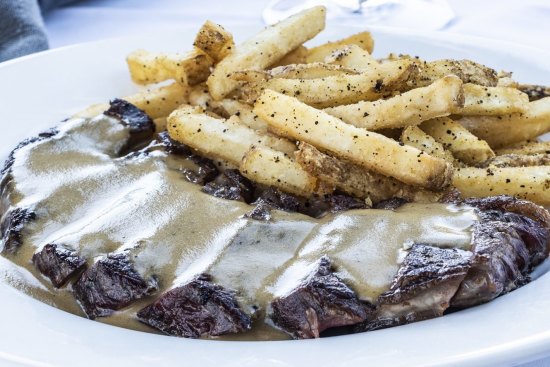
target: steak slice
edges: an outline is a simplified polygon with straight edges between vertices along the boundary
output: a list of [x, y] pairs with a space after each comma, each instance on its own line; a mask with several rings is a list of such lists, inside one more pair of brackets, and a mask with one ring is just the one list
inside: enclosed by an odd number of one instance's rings
[[236, 200], [250, 203], [253, 199], [254, 187], [251, 181], [241, 175], [239, 171], [234, 169], [230, 169], [222, 173], [213, 181], [209, 182], [203, 187], [202, 191], [216, 197], [231, 200]]
[[134, 105], [122, 99], [115, 99], [110, 102], [110, 108], [104, 112], [105, 115], [116, 118], [123, 124], [129, 128], [130, 138], [126, 145], [130, 147], [141, 143], [151, 138], [155, 131], [155, 126], [153, 121], [145, 112]]
[[5, 213], [0, 224], [0, 232], [2, 236], [3, 247], [1, 253], [15, 253], [22, 244], [23, 242], [23, 237], [22, 232], [28, 223], [36, 218], [35, 212], [28, 208], [17, 207]]
[[388, 291], [379, 296], [375, 318], [357, 327], [361, 331], [379, 329], [423, 320], [441, 316], [449, 306], [452, 298], [469, 270], [473, 256], [471, 252], [453, 248], [441, 248], [423, 244], [414, 244], [406, 256]]
[[87, 316], [91, 319], [112, 314], [114, 310], [118, 310], [125, 307], [134, 301], [152, 293], [158, 289], [158, 285], [156, 279], [152, 278], [145, 280], [133, 267], [129, 260], [127, 255], [123, 253], [111, 254], [99, 260], [84, 272], [78, 280], [73, 284], [73, 293]]
[[317, 267], [311, 275], [288, 295], [276, 299], [271, 303], [273, 323], [296, 339], [318, 338], [321, 332], [330, 328], [351, 325], [364, 321], [369, 313], [368, 307], [357, 298], [356, 294], [333, 273], [330, 260], [324, 255], [318, 263]]
[[34, 254], [32, 260], [37, 269], [44, 275], [50, 279], [53, 285], [57, 288], [62, 287], [67, 281], [73, 275], [84, 269], [86, 263], [85, 259], [77, 255], [75, 251], [53, 244], [47, 244], [41, 251]]
[[475, 224], [473, 236], [473, 251], [475, 256], [471, 269], [452, 301], [452, 307], [463, 308], [489, 301], [516, 288], [530, 281], [529, 272], [547, 257], [550, 244], [550, 218], [544, 209], [530, 202], [505, 196], [498, 196], [489, 198], [465, 200], [466, 204], [477, 207], [480, 220]]
[[202, 275], [196, 279], [186, 284], [167, 291], [154, 302], [138, 312], [137, 316], [140, 321], [169, 335], [192, 338], [197, 338], [203, 336], [215, 336], [246, 331], [251, 328], [251, 318], [240, 309], [233, 292], [213, 283], [208, 275]]

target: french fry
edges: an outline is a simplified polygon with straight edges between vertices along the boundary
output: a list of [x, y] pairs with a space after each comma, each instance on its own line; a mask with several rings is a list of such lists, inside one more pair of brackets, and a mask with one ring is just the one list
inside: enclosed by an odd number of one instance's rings
[[520, 84], [519, 86], [518, 84], [518, 89], [528, 95], [530, 101], [533, 101], [548, 97], [550, 97], [550, 87], [546, 86], [536, 85], [524, 84]]
[[438, 60], [430, 62], [421, 61], [417, 59], [408, 57], [404, 59], [415, 60], [420, 69], [419, 73], [414, 76], [409, 82], [410, 87], [413, 88], [426, 86], [443, 77], [450, 74], [455, 75], [461, 79], [465, 83], [471, 83], [480, 85], [493, 87], [497, 85], [498, 79], [496, 71], [488, 67], [469, 60]]
[[521, 167], [544, 166], [550, 166], [550, 154], [535, 154], [531, 155], [511, 154], [503, 155], [497, 156], [489, 160], [478, 166], [478, 167], [482, 168], [489, 167]]
[[294, 98], [266, 89], [255, 105], [254, 110], [257, 115], [280, 133], [296, 140], [305, 141], [322, 150], [330, 152], [339, 157], [382, 174], [393, 177], [405, 183], [436, 190], [446, 187], [452, 174], [452, 166], [441, 159], [430, 156], [415, 148], [401, 145], [397, 142], [382, 135], [352, 126], [324, 112], [309, 106]]
[[539, 154], [550, 154], [550, 141], [526, 141], [514, 144], [498, 150], [496, 152], [497, 155], [514, 154], [526, 155]]
[[221, 159], [238, 166], [245, 153], [254, 145], [263, 145], [277, 149], [288, 145], [283, 139], [268, 135], [260, 134], [238, 122], [236, 117], [227, 120], [214, 118], [205, 114], [203, 109], [199, 107], [184, 106], [171, 113], [168, 117], [168, 131], [171, 138], [195, 149], [210, 158]]
[[544, 206], [550, 205], [550, 166], [542, 167], [525, 167], [503, 168], [460, 168], [456, 170], [453, 179], [453, 185], [460, 190], [464, 197], [483, 197], [497, 195], [511, 195], [523, 199], [527, 199]]
[[385, 100], [378, 100], [374, 102], [363, 101], [355, 104], [341, 106], [325, 109], [326, 112], [341, 119], [346, 122], [358, 127], [364, 128], [368, 130], [377, 130], [385, 128], [399, 128], [419, 124], [423, 121], [438, 117], [450, 115], [452, 111], [463, 105], [464, 101], [462, 90], [462, 82], [458, 77], [450, 75], [443, 78], [426, 87], [415, 89]]
[[273, 26], [267, 28], [245, 42], [237, 46], [231, 54], [218, 63], [207, 81], [211, 95], [216, 101], [223, 98], [238, 86], [238, 82], [227, 76], [238, 70], [255, 69], [265, 69], [299, 46], [319, 33], [325, 25], [326, 8], [318, 6], [308, 9], [288, 18]]
[[428, 154], [445, 160], [450, 163], [454, 163], [454, 157], [451, 152], [445, 149], [441, 143], [437, 142], [434, 138], [427, 134], [418, 127], [416, 126], [410, 126], [402, 130], [401, 140], [404, 144], [412, 146], [427, 153]]
[[195, 38], [193, 45], [200, 49], [213, 59], [216, 64], [231, 53], [235, 46], [232, 34], [224, 29], [221, 25], [216, 24], [208, 20], [201, 27]]
[[291, 51], [282, 58], [269, 67], [274, 68], [279, 66], [283, 66], [293, 64], [305, 64], [307, 58], [308, 50], [305, 46], [301, 45]]
[[289, 79], [317, 79], [348, 74], [351, 75], [355, 75], [359, 74], [357, 71], [344, 68], [340, 66], [322, 63], [312, 63], [308, 64], [295, 64], [277, 67], [267, 71], [259, 70], [248, 70], [238, 71], [231, 74], [231, 77], [237, 81], [249, 83], [265, 83], [269, 80], [274, 78]]
[[295, 152], [296, 161], [308, 172], [312, 175], [348, 194], [354, 196], [361, 198], [368, 198], [375, 204], [381, 201], [397, 197], [406, 199], [412, 201], [436, 201], [439, 196], [439, 194], [407, 185], [393, 178], [382, 175], [368, 170], [361, 166], [341, 160], [323, 153], [308, 143], [302, 142], [299, 145], [299, 150]]
[[486, 87], [468, 83], [463, 85], [464, 93], [464, 106], [456, 108], [452, 113], [463, 115], [501, 115], [519, 112], [525, 112], [528, 108], [529, 99], [527, 95], [515, 88], [501, 87]]
[[523, 113], [510, 114], [503, 116], [466, 116], [456, 120], [476, 136], [487, 141], [492, 148], [499, 148], [526, 140], [533, 139], [550, 131], [550, 97], [546, 97], [529, 103], [527, 111]]
[[378, 65], [378, 62], [371, 56], [369, 52], [358, 46], [352, 44], [335, 50], [328, 56], [324, 60], [325, 63], [332, 64], [360, 71], [363, 70], [367, 70], [372, 67]]
[[422, 130], [432, 137], [438, 142], [442, 144], [444, 148], [450, 150], [454, 157], [467, 164], [474, 165], [485, 161], [495, 156], [495, 154], [487, 143], [471, 133], [458, 123], [449, 118], [444, 117], [423, 122], [420, 126]]
[[132, 79], [135, 83], [143, 85], [157, 83], [167, 80], [172, 79], [183, 85], [196, 85], [206, 80], [210, 73], [210, 68], [213, 64], [211, 59], [206, 53], [196, 48], [191, 51], [186, 53], [155, 53], [143, 50], [136, 50], [127, 56], [127, 62]]
[[245, 154], [240, 165], [239, 169], [244, 176], [256, 182], [266, 185], [275, 187], [283, 191], [305, 197], [309, 197], [317, 191], [318, 184], [318, 180], [313, 176], [304, 170], [301, 166], [286, 155], [280, 152], [264, 147], [254, 146]]
[[364, 100], [377, 100], [390, 91], [400, 88], [416, 70], [415, 65], [408, 61], [398, 61], [390, 63], [382, 64], [377, 67], [356, 75], [345, 74], [317, 79], [283, 79], [279, 78], [271, 79], [263, 83], [253, 83], [242, 87], [244, 97], [249, 104], [255, 101], [264, 89], [269, 89], [295, 97], [306, 104], [320, 108], [349, 104]]
[[[188, 88], [177, 83], [174, 83], [170, 85], [158, 88], [149, 88], [139, 93], [121, 98], [133, 104], [137, 107], [144, 111], [153, 119], [164, 117], [168, 115], [179, 106], [187, 102], [187, 98]], [[106, 111], [109, 107], [109, 103], [95, 104], [79, 112], [75, 113], [72, 117], [76, 117], [89, 118], [94, 117]]]
[[167, 118], [165, 117], [160, 117], [153, 120], [155, 126], [155, 130], [157, 133], [160, 132], [165, 131], [167, 126]]
[[329, 42], [313, 48], [309, 49], [307, 57], [307, 63], [316, 62], [321, 62], [334, 51], [344, 46], [351, 45], [356, 45], [367, 51], [370, 55], [372, 53], [374, 46], [374, 41], [370, 32], [364, 31], [334, 42]]

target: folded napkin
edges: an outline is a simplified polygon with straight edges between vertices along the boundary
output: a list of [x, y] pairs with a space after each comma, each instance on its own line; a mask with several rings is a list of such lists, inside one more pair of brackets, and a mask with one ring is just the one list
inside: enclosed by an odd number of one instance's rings
[[40, 0], [40, 4], [38, 0], [0, 0], [0, 62], [32, 53], [44, 50], [48, 48], [48, 41], [41, 13], [41, 9], [45, 11], [70, 2], [74, 0]]

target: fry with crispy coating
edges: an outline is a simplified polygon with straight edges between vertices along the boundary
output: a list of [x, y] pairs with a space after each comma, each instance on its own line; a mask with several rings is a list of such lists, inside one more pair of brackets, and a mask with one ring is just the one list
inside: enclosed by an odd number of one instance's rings
[[453, 167], [443, 160], [426, 154], [418, 149], [401, 145], [397, 142], [382, 135], [364, 130], [345, 123], [337, 118], [307, 105], [294, 98], [266, 89], [253, 108], [257, 115], [281, 133], [296, 140], [306, 141], [322, 150], [331, 152], [337, 156], [382, 174], [393, 177], [409, 184], [436, 190], [448, 186]]
[[442, 144], [444, 148], [451, 151], [454, 157], [467, 164], [474, 165], [496, 156], [488, 144], [471, 133], [458, 123], [449, 118], [443, 117], [436, 119], [426, 121], [420, 125], [420, 128], [429, 135], [433, 137], [436, 141]]
[[267, 71], [259, 70], [244, 70], [235, 72], [231, 74], [231, 78], [241, 82], [252, 83], [264, 83], [273, 78], [292, 79], [317, 79], [348, 74], [353, 75], [360, 74], [356, 71], [351, 69], [344, 68], [338, 65], [334, 65], [323, 63], [312, 63], [308, 64], [295, 64], [277, 67]]
[[462, 90], [462, 82], [457, 76], [449, 75], [425, 87], [415, 89], [385, 100], [378, 100], [374, 102], [363, 101], [355, 104], [341, 106], [325, 109], [326, 112], [341, 119], [346, 122], [358, 127], [364, 128], [368, 130], [377, 130], [385, 128], [397, 128], [420, 124], [423, 121], [438, 117], [450, 115], [452, 111], [462, 106], [464, 102]]
[[244, 154], [254, 145], [263, 145], [277, 149], [283, 146], [292, 146], [291, 153], [294, 149], [293, 144], [277, 137], [260, 134], [238, 122], [238, 118], [234, 117], [227, 120], [215, 118], [204, 113], [203, 109], [199, 107], [184, 106], [171, 113], [168, 117], [168, 131], [171, 138], [195, 149], [208, 157], [222, 159], [238, 167]]
[[263, 83], [251, 83], [242, 87], [244, 97], [249, 103], [253, 103], [265, 88], [295, 97], [306, 104], [320, 108], [349, 104], [364, 100], [377, 100], [390, 91], [397, 89], [404, 85], [410, 76], [416, 69], [415, 64], [405, 60], [382, 64], [357, 75], [344, 74], [317, 79], [271, 79]]
[[496, 151], [497, 155], [514, 154], [526, 155], [539, 154], [550, 154], [550, 141], [526, 141], [517, 143], [498, 150]]
[[351, 45], [356, 45], [367, 51], [370, 55], [372, 53], [374, 46], [374, 41], [370, 32], [365, 31], [354, 34], [350, 36], [337, 41], [331, 42], [326, 43], [310, 49], [309, 50], [307, 58], [307, 63], [316, 62], [321, 62], [334, 51], [344, 46]]
[[307, 58], [308, 50], [305, 46], [301, 45], [291, 51], [282, 58], [272, 65], [270, 67], [274, 68], [279, 66], [283, 66], [293, 64], [305, 64]]
[[451, 152], [445, 149], [442, 144], [438, 142], [431, 136], [427, 134], [418, 127], [416, 126], [410, 126], [404, 129], [403, 129], [400, 140], [405, 144], [412, 146], [427, 153], [435, 157], [441, 158], [448, 162], [453, 163], [454, 161], [454, 157]]
[[409, 58], [404, 58], [416, 62], [420, 69], [419, 73], [415, 75], [415, 77], [410, 80], [409, 84], [411, 88], [426, 86], [443, 77], [450, 74], [455, 75], [461, 79], [465, 83], [471, 83], [486, 86], [496, 86], [498, 82], [497, 72], [490, 68], [481, 64], [468, 60], [450, 60], [446, 59], [429, 62], [421, 61], [417, 59]]
[[213, 59], [215, 63], [219, 62], [233, 51], [235, 45], [232, 34], [226, 30], [220, 25], [207, 20], [201, 27], [195, 38], [193, 45], [204, 52]]
[[233, 72], [245, 69], [265, 69], [299, 46], [306, 41], [312, 38], [324, 28], [325, 22], [326, 8], [318, 6], [308, 9], [288, 18], [273, 26], [267, 28], [238, 46], [231, 54], [218, 63], [207, 81], [211, 95], [216, 100], [220, 100], [232, 91], [238, 86], [238, 82], [228, 77]]
[[378, 62], [371, 56], [369, 52], [356, 45], [352, 44], [335, 50], [328, 56], [324, 60], [325, 63], [337, 65], [356, 70], [367, 70], [372, 67], [378, 65]]
[[239, 169], [244, 176], [256, 182], [266, 185], [275, 187], [283, 191], [305, 197], [309, 197], [314, 193], [318, 191], [318, 180], [306, 171], [301, 166], [286, 155], [280, 152], [265, 147], [253, 146], [245, 155], [240, 165]]
[[535, 154], [531, 155], [511, 154], [497, 156], [485, 162], [478, 166], [482, 168], [489, 167], [520, 167], [543, 166], [550, 166], [550, 154]]
[[453, 177], [453, 185], [460, 190], [464, 197], [483, 197], [504, 194], [530, 200], [541, 205], [550, 206], [550, 166], [543, 167], [483, 168], [472, 168], [470, 167], [457, 169]]
[[491, 147], [498, 148], [523, 141], [533, 139], [550, 131], [550, 96], [530, 103], [529, 103], [527, 111], [523, 113], [510, 114], [503, 116], [469, 116], [463, 117], [457, 121], [475, 135], [487, 141]]
[[412, 201], [436, 201], [440, 196], [435, 193], [405, 184], [393, 178], [370, 171], [361, 166], [341, 160], [323, 153], [308, 143], [302, 142], [299, 145], [299, 150], [295, 152], [296, 161], [309, 173], [334, 186], [345, 193], [361, 198], [368, 198], [375, 204], [381, 201], [393, 198], [403, 198]]
[[205, 53], [196, 48], [186, 53], [155, 53], [144, 50], [137, 50], [129, 54], [126, 59], [132, 80], [136, 83], [143, 85], [161, 82], [170, 79], [174, 79], [179, 83], [185, 85], [195, 85], [204, 81], [208, 78], [212, 64], [211, 58]]
[[464, 106], [456, 108], [452, 113], [463, 115], [502, 115], [510, 113], [523, 112], [527, 110], [529, 102], [528, 96], [524, 93], [515, 88], [501, 87], [487, 87], [468, 83], [463, 85], [464, 95]]

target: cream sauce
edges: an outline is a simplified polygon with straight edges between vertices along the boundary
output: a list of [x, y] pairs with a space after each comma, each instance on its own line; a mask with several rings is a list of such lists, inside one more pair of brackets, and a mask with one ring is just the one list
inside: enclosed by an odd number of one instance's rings
[[244, 203], [216, 198], [201, 192], [200, 187], [185, 180], [181, 172], [182, 168], [189, 166], [189, 161], [157, 150], [145, 155], [122, 158], [116, 156], [129, 132], [114, 119], [101, 116], [94, 119], [73, 119], [64, 124], [59, 134], [52, 138], [23, 148], [16, 153], [16, 163], [12, 169], [14, 190], [10, 195], [11, 205], [32, 206], [38, 216], [25, 230], [23, 244], [16, 255], [6, 255], [14, 264], [0, 260], [0, 275], [11, 284], [34, 297], [66, 311], [82, 315], [68, 287], [58, 290], [36, 271], [31, 261], [32, 255], [48, 243], [60, 244], [74, 249], [90, 263], [111, 252], [130, 251], [136, 271], [146, 276], [156, 274], [162, 287], [156, 295], [137, 301], [128, 308], [100, 321], [139, 330], [153, 331], [135, 320], [135, 314], [163, 291], [184, 283], [202, 273], [209, 273], [217, 283], [236, 291], [242, 310], [256, 316], [254, 332], [231, 338], [250, 339], [280, 339], [286, 337], [263, 322], [268, 304], [274, 297], [286, 295], [304, 279], [321, 256], [328, 255], [342, 279], [363, 299], [371, 301], [387, 289], [396, 273], [404, 251], [414, 242], [469, 249], [471, 241], [471, 227], [477, 218], [472, 208], [438, 204], [407, 204], [395, 211], [375, 210], [355, 210], [314, 219], [301, 214], [275, 211], [271, 222], [260, 222], [243, 217], [252, 208]]

